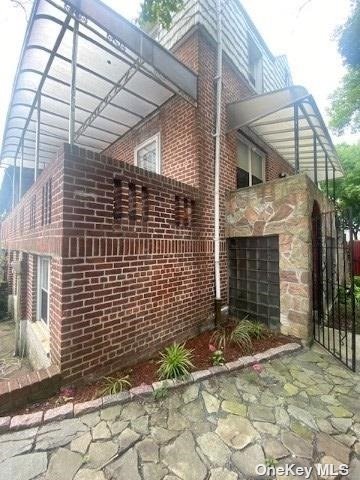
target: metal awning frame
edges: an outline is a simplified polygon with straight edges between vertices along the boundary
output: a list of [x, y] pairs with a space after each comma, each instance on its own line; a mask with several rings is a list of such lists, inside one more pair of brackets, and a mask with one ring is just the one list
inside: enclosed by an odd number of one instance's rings
[[[244, 100], [227, 105], [228, 131], [237, 130], [247, 127], [252, 133], [258, 136], [283, 158], [293, 165], [296, 173], [300, 173], [302, 167], [307, 170], [312, 169], [314, 183], [319, 184], [319, 173], [324, 177], [327, 194], [329, 190], [329, 171], [332, 171], [333, 196], [335, 197], [335, 178], [344, 173], [333, 143], [313, 97], [303, 87], [297, 86], [287, 87], [287, 88], [254, 97], [250, 97]], [[280, 113], [284, 111], [288, 112], [292, 108], [292, 115], [281, 117]], [[292, 123], [292, 128], [281, 125]], [[323, 162], [319, 164], [319, 158], [322, 154]], [[300, 136], [302, 141], [300, 155]], [[307, 124], [300, 126], [300, 121]]]
[[[60, 142], [76, 143], [86, 148], [92, 148], [100, 152], [109, 146], [149, 117], [164, 104], [164, 100], [157, 102], [128, 87], [127, 84], [137, 72], [156, 83], [169, 93], [168, 98], [178, 94], [193, 105], [197, 103], [197, 76], [171, 53], [142, 31], [98, 0], [35, 0], [25, 36], [8, 111], [0, 159], [13, 157], [13, 208], [21, 196], [22, 174], [24, 162], [34, 160], [34, 182], [38, 178], [40, 166], [44, 167], [49, 162]], [[119, 62], [124, 67], [128, 68], [118, 82], [79, 62], [77, 58], [77, 50], [78, 38], [82, 38]], [[51, 49], [40, 45], [30, 45], [29, 39], [32, 32], [32, 27], [37, 20], [47, 20], [59, 25], [60, 30]], [[65, 116], [41, 106], [42, 88], [46, 80], [56, 82], [70, 90], [70, 96], [66, 99], [62, 96], [44, 94], [44, 99], [69, 108], [69, 115]], [[103, 97], [77, 87], [76, 76], [78, 69], [109, 86]], [[23, 68], [22, 60], [30, 49], [41, 50], [48, 55], [46, 65], [41, 71], [35, 68]], [[150, 113], [131, 110], [113, 100], [121, 90], [148, 106]], [[49, 73], [55, 58], [71, 65], [71, 83], [54, 77]], [[27, 85], [18, 87], [17, 82], [21, 74], [26, 72], [39, 75], [39, 85], [34, 89]], [[131, 115], [131, 125], [108, 116], [102, 111], [108, 106]], [[66, 32], [72, 32], [73, 43], [71, 57], [62, 55], [58, 51]], [[99, 103], [94, 108], [86, 108], [76, 105], [76, 92]], [[62, 13], [59, 18], [39, 12], [39, 5], [48, 4]], [[14, 101], [14, 96], [20, 92], [27, 92], [33, 100], [28, 104]], [[104, 120], [109, 129], [91, 125], [97, 118]], [[86, 115], [86, 119], [80, 121], [75, 118], [75, 109]], [[57, 118], [68, 122], [68, 128], [50, 121]], [[99, 131], [99, 138], [85, 132], [90, 127]], [[17, 169], [20, 173], [18, 195], [15, 193]], [[123, 126], [123, 133], [112, 131], [111, 124], [118, 128]], [[42, 126], [48, 127], [46, 132], [41, 131]], [[16, 106], [26, 111], [18, 112]], [[21, 156], [20, 169], [17, 162]], [[97, 143], [96, 147], [92, 144], [95, 139]], [[30, 155], [33, 148], [34, 156]]]

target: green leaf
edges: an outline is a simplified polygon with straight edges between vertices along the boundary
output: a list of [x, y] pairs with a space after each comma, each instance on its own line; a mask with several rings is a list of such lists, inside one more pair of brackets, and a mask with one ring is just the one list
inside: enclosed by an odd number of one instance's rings
[[121, 378], [111, 377], [104, 377], [104, 386], [103, 390], [100, 391], [101, 396], [108, 395], [114, 395], [121, 392], [123, 390], [131, 387], [131, 384], [129, 380], [129, 375], [126, 376]]
[[148, 30], [157, 25], [159, 25], [168, 31], [171, 25], [173, 16], [180, 11], [183, 6], [183, 0], [145, 0], [141, 6], [141, 13], [139, 18], [139, 22], [140, 26], [146, 30]]
[[186, 348], [184, 344], [180, 345], [175, 343], [168, 347], [162, 352], [160, 354], [161, 360], [157, 363], [160, 365], [158, 370], [158, 374], [160, 379], [174, 379], [184, 377], [189, 375], [190, 371], [194, 366], [192, 363], [192, 351]]

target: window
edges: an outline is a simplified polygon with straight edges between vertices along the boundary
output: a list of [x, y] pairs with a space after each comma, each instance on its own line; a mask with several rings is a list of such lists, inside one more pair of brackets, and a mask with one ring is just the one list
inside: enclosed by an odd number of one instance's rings
[[37, 311], [37, 319], [43, 321], [47, 326], [49, 321], [49, 296], [50, 274], [50, 262], [49, 258], [39, 257], [38, 264], [38, 288]]
[[237, 189], [259, 184], [264, 182], [264, 173], [265, 159], [264, 154], [257, 149], [254, 145], [249, 142], [242, 140], [238, 140], [237, 153], [237, 177], [236, 181]]
[[157, 134], [144, 142], [135, 149], [135, 164], [139, 167], [156, 173], [160, 173], [160, 134]]
[[253, 40], [248, 36], [248, 42], [249, 74], [249, 78], [250, 82], [258, 93], [263, 93], [263, 75], [262, 56], [260, 51]]
[[263, 237], [247, 237], [229, 238], [228, 243], [229, 273], [229, 313], [240, 318], [249, 317], [263, 322], [272, 329], [278, 329], [280, 324], [280, 289], [279, 266], [279, 241], [278, 236], [267, 236]]

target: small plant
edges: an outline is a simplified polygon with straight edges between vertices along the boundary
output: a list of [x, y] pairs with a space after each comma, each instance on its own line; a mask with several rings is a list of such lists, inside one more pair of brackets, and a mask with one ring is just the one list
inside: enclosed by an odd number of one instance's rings
[[265, 459], [265, 465], [268, 467], [274, 467], [278, 464], [278, 460], [277, 460], [274, 458], [270, 457]]
[[166, 385], [162, 385], [162, 386], [154, 391], [153, 396], [155, 401], [161, 400], [167, 397], [168, 393], [168, 388]]
[[213, 366], [220, 366], [224, 365], [225, 361], [224, 354], [222, 350], [217, 350], [213, 352], [211, 359]]
[[105, 382], [105, 386], [103, 390], [101, 392], [101, 396], [108, 395], [113, 395], [117, 394], [121, 392], [125, 389], [131, 388], [131, 384], [129, 380], [129, 375], [125, 375], [127, 376], [121, 378], [111, 377], [106, 377], [104, 378]]
[[190, 374], [190, 369], [194, 367], [192, 363], [192, 350], [187, 349], [184, 344], [180, 345], [181, 344], [174, 343], [174, 344], [166, 348], [165, 347], [165, 351], [160, 353], [161, 359], [158, 363], [160, 365], [158, 370], [159, 378], [162, 379], [174, 379], [186, 376]]
[[230, 340], [231, 342], [236, 344], [240, 347], [244, 349], [246, 351], [250, 351], [252, 347], [252, 344], [251, 337], [249, 334], [248, 322], [246, 320], [239, 322], [232, 331], [230, 336]]
[[264, 324], [258, 321], [252, 321], [246, 320], [243, 322], [246, 322], [247, 326], [247, 330], [250, 337], [258, 340], [268, 336], [268, 332]]
[[229, 335], [227, 331], [224, 327], [218, 327], [212, 334], [210, 340], [210, 345], [214, 345], [219, 350], [225, 351], [229, 339]]

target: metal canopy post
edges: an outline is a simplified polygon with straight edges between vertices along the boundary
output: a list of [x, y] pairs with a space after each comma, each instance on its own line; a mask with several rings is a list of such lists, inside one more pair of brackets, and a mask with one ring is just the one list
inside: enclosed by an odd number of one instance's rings
[[41, 118], [41, 91], [38, 96], [37, 106], [36, 127], [36, 134], [35, 155], [35, 159], [34, 178], [34, 182], [37, 180], [38, 176], [39, 163], [40, 147], [40, 140]]
[[294, 143], [295, 163], [295, 173], [298, 174], [300, 170], [299, 167], [299, 107], [298, 103], [294, 103]]
[[23, 139], [29, 125], [34, 109], [36, 108], [42, 87], [48, 75], [54, 58], [57, 51], [66, 32], [71, 18], [71, 14], [68, 14], [62, 25], [61, 29], [56, 40], [51, 54], [44, 70], [42, 73], [41, 79], [38, 87], [37, 92], [31, 105], [29, 113], [26, 119], [22, 134], [17, 148], [15, 156], [17, 156], [19, 152], [22, 138]]
[[318, 181], [317, 158], [317, 138], [315, 132], [313, 132], [313, 150], [314, 158], [313, 156], [314, 164], [314, 182], [316, 186], [318, 185]]
[[24, 154], [24, 139], [22, 139], [21, 152], [20, 170], [19, 177], [19, 186], [18, 199], [20, 202], [21, 196], [22, 198], [23, 182], [23, 172]]
[[329, 197], [329, 193], [328, 172], [328, 156], [326, 152], [325, 153], [325, 173], [326, 191], [327, 197]]
[[335, 169], [333, 166], [332, 172], [333, 172], [332, 182], [333, 192], [333, 196], [334, 202], [335, 204], [336, 198], [336, 182]]
[[[316, 135], [318, 143], [320, 144], [325, 154], [327, 151], [323, 142], [318, 134], [317, 135], [316, 129], [309, 115], [306, 111], [303, 105], [300, 105], [300, 108], [314, 134]], [[331, 165], [335, 168], [333, 163], [331, 159], [330, 160]]]
[[78, 41], [79, 21], [75, 19], [74, 21], [73, 40], [72, 52], [71, 73], [70, 99], [69, 125], [69, 142], [71, 145], [74, 143], [75, 131], [75, 119], [76, 97], [76, 81], [77, 61]]
[[12, 210], [14, 210], [15, 206], [15, 201], [16, 193], [15, 195], [16, 177], [17, 160], [17, 156], [15, 156], [14, 159], [13, 169], [12, 186]]

